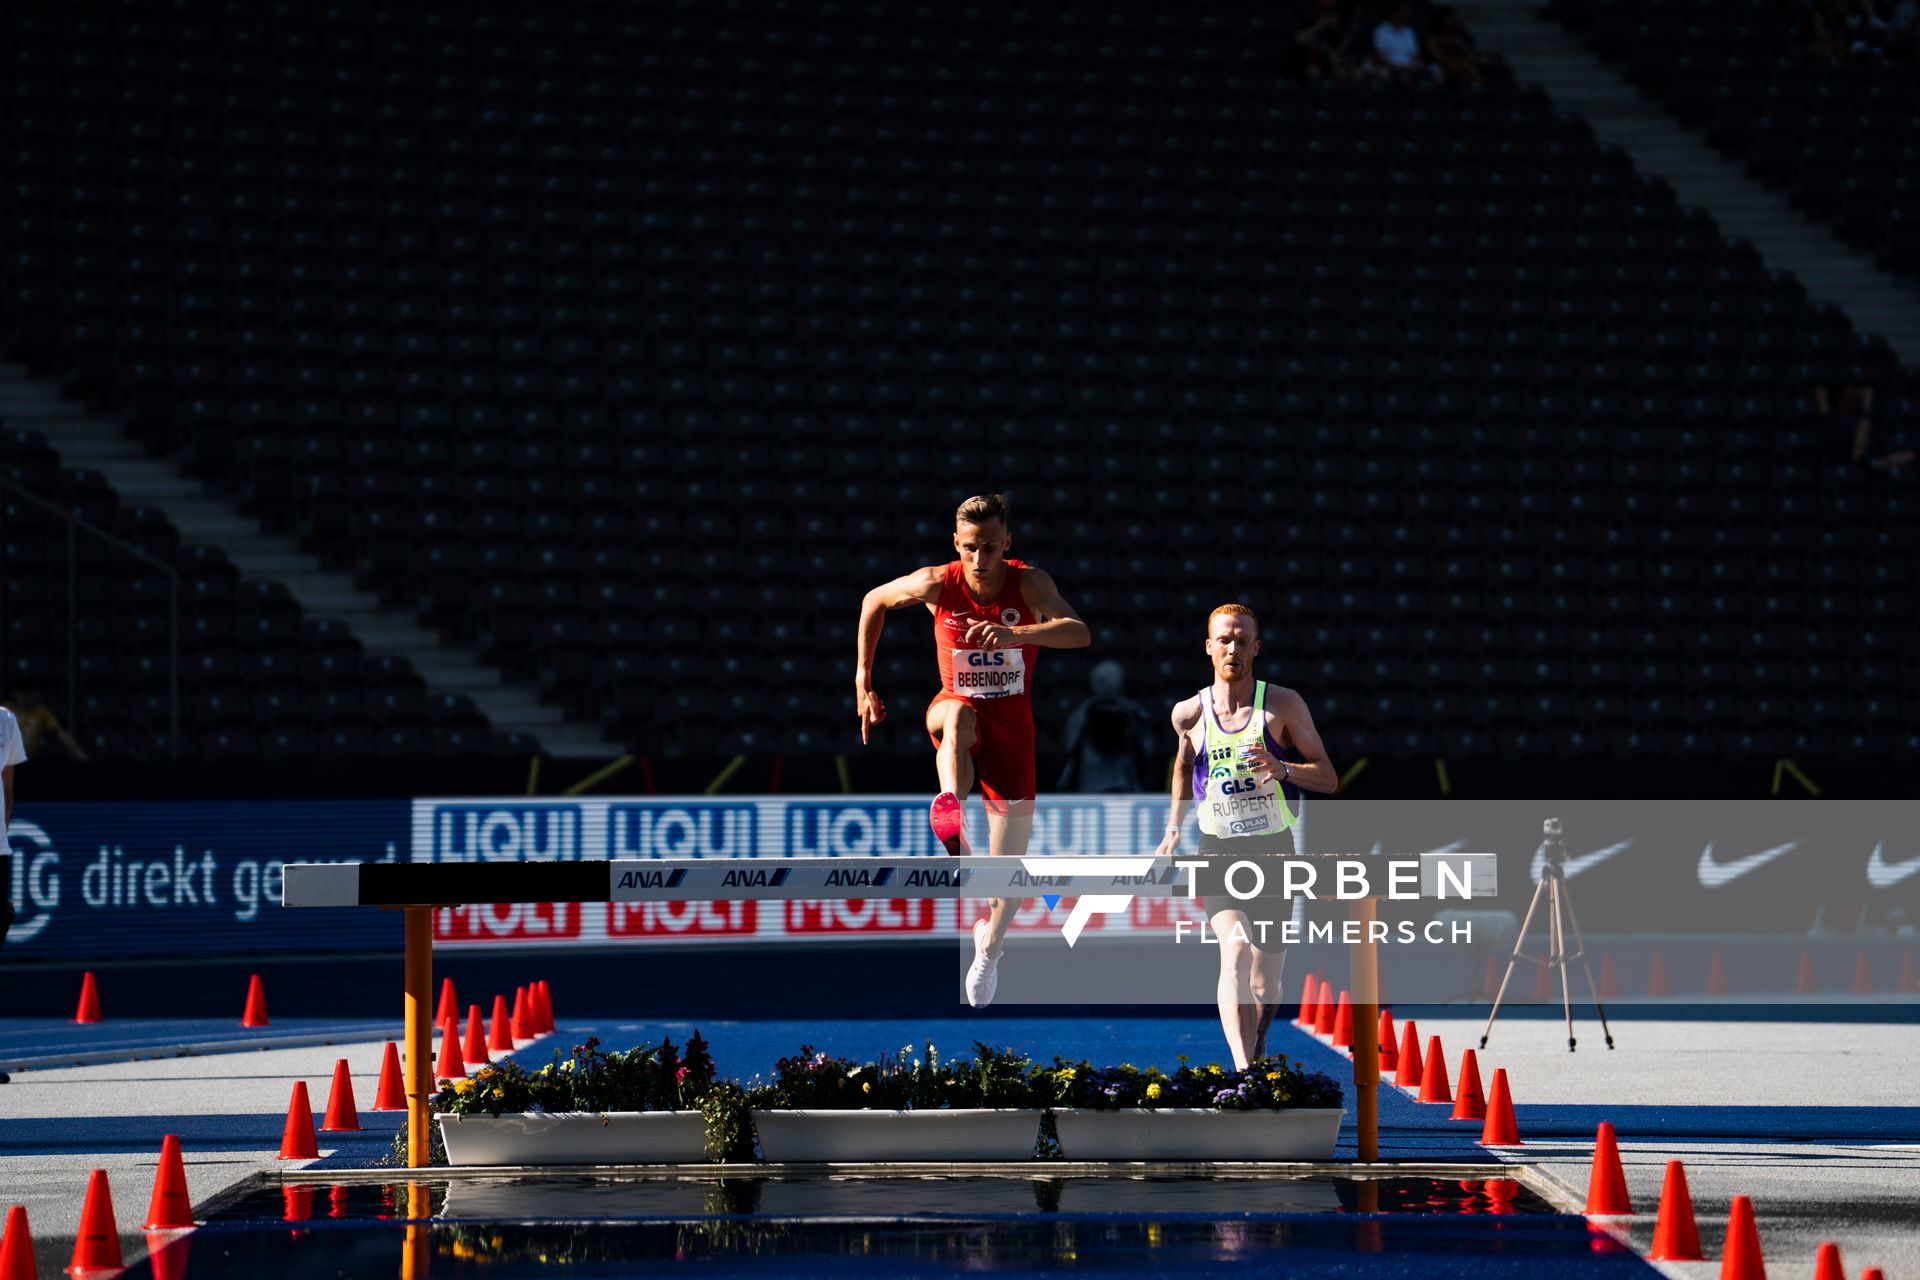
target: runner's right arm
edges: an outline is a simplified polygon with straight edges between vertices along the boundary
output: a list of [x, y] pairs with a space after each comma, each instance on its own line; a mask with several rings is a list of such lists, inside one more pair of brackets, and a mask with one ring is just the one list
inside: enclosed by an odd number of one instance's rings
[[1154, 855], [1165, 857], [1175, 853], [1180, 842], [1180, 830], [1191, 795], [1191, 772], [1196, 752], [1192, 732], [1199, 722], [1200, 702], [1196, 696], [1176, 704], [1170, 718], [1176, 735], [1177, 748], [1172, 770], [1170, 815], [1167, 827]]
[[863, 745], [867, 743], [871, 726], [885, 720], [885, 705], [872, 688], [872, 669], [886, 612], [921, 604], [930, 606], [938, 602], [944, 574], [942, 566], [927, 566], [870, 590], [863, 599], [857, 631], [856, 696], [856, 714], [860, 720]]

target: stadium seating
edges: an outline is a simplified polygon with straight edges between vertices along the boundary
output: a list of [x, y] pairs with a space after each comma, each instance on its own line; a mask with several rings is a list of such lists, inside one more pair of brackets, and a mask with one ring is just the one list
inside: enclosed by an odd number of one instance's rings
[[1829, 224], [1854, 247], [1877, 258], [1881, 265], [1920, 286], [1920, 142], [1912, 126], [1920, 114], [1920, 66], [1910, 46], [1829, 66], [1811, 55], [1808, 22], [1811, 5], [1720, 0], [1676, 6], [1645, 0], [1556, 0], [1551, 11], [1627, 72], [1640, 87], [1745, 164], [1755, 176], [1787, 193], [1798, 207]]
[[[1197, 640], [1206, 610], [1235, 597], [1262, 611], [1268, 676], [1302, 688], [1337, 753], [1586, 759], [1912, 756], [1912, 499], [1851, 472], [1803, 400], [1814, 380], [1873, 381], [1891, 406], [1910, 394], [1888, 355], [1526, 86], [1467, 92], [1297, 85], [1277, 77], [1286, 25], [1259, 6], [923, 7], [719, 0], [444, 14], [396, 6], [182, 3], [163, 14], [122, 1], [7, 12], [5, 292], [12, 348], [327, 559], [641, 751], [847, 750], [854, 613], [866, 587], [946, 554], [947, 512], [966, 493], [1001, 487], [1016, 497], [1015, 551], [1050, 569], [1094, 627], [1095, 651], [1044, 660], [1041, 742], [1051, 748], [1091, 658], [1119, 657], [1140, 699], [1164, 704], [1205, 681]], [[457, 751], [404, 671], [383, 684], [272, 589], [223, 578], [237, 633], [270, 612], [273, 642], [235, 636], [232, 649], [291, 665], [283, 683], [251, 673], [211, 751], [404, 739]], [[918, 619], [890, 630], [878, 680], [895, 711], [881, 742], [917, 756], [933, 657]], [[147, 672], [115, 676], [150, 698]]]

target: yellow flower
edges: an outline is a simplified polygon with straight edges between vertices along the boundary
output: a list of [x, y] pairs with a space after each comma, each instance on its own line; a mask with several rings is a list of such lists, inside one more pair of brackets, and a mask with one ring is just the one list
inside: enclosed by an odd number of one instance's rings
[[863, 1082], [861, 1087], [863, 1094], [871, 1094], [871, 1082]]
[[1208, 1065], [1207, 1070], [1210, 1075], [1215, 1076], [1221, 1076], [1223, 1073], [1221, 1067], [1216, 1062]]
[[1065, 1081], [1070, 1081], [1074, 1079], [1077, 1073], [1075, 1068], [1071, 1067], [1067, 1067], [1060, 1070], [1060, 1078]]
[[491, 1091], [492, 1096], [495, 1098], [504, 1098], [504, 1091], [502, 1087], [496, 1086]]
[[1270, 1081], [1276, 1081], [1281, 1078], [1280, 1073], [1276, 1071], [1271, 1071], [1266, 1074], [1266, 1079]]
[[467, 1079], [462, 1079], [453, 1083], [453, 1088], [457, 1095], [464, 1095], [469, 1092], [474, 1088], [474, 1081]]
[[483, 1080], [494, 1074], [494, 1069], [489, 1066], [479, 1068], [475, 1074], [475, 1078]]
[[1149, 1100], [1158, 1100], [1163, 1096], [1163, 1092], [1162, 1086], [1157, 1082], [1149, 1084], [1145, 1092], [1146, 1096]]

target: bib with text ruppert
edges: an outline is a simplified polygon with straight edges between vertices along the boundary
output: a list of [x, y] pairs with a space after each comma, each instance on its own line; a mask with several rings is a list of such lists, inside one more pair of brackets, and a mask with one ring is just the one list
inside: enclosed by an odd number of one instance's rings
[[1194, 786], [1200, 830], [1216, 839], [1266, 835], [1289, 829], [1296, 821], [1276, 779], [1259, 779], [1246, 755], [1250, 748], [1273, 746], [1265, 740], [1264, 701], [1267, 685], [1256, 681], [1252, 712], [1242, 729], [1230, 732], [1221, 726], [1211, 695], [1211, 686], [1201, 691], [1203, 734], [1201, 750], [1195, 764]]

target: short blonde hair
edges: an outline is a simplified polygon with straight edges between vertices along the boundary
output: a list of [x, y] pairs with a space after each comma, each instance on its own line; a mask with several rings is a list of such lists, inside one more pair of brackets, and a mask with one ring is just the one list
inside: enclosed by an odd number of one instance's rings
[[959, 505], [955, 513], [955, 525], [965, 524], [982, 525], [993, 519], [998, 519], [1004, 524], [1008, 522], [1010, 503], [1004, 495], [997, 494], [971, 496]]
[[1211, 636], [1211, 622], [1219, 616], [1246, 617], [1258, 632], [1259, 625], [1257, 617], [1249, 607], [1239, 603], [1229, 602], [1216, 607], [1209, 615], [1207, 622], [1207, 634]]

